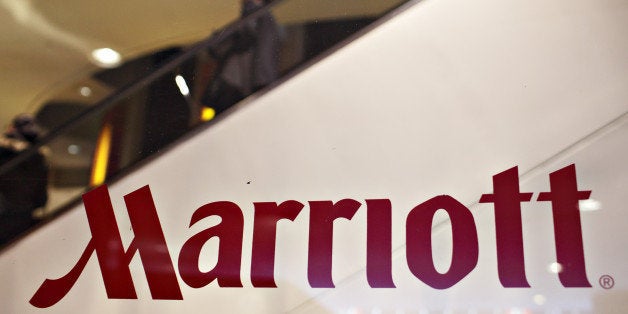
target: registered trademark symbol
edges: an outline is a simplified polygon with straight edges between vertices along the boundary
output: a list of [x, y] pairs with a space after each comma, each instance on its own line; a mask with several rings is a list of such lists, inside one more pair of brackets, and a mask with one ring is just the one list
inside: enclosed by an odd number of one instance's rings
[[614, 287], [615, 283], [614, 279], [612, 276], [608, 275], [604, 275], [599, 278], [599, 283], [602, 288], [606, 289], [610, 289]]

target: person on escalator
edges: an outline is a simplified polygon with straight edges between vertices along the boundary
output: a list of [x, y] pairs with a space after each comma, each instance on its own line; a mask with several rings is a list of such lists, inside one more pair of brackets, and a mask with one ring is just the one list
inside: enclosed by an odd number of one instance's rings
[[[42, 152], [37, 152], [6, 172], [0, 174], [0, 246], [34, 225], [37, 221], [33, 216], [33, 212], [37, 209], [45, 206], [48, 200], [47, 184], [48, 180], [48, 169], [46, 159]], [[26, 150], [39, 139], [40, 134], [38, 126], [30, 115], [23, 114], [18, 116], [14, 119], [6, 132], [0, 138], [0, 166]]]
[[283, 30], [278, 24], [270, 11], [264, 8], [264, 0], [242, 0], [241, 18], [245, 18], [258, 10], [265, 10], [254, 19], [247, 22], [229, 38], [225, 40], [210, 52], [218, 61], [217, 73], [201, 102], [206, 106], [213, 107], [218, 113], [233, 105], [251, 94], [273, 82], [278, 78], [278, 67], [280, 46], [284, 36]]

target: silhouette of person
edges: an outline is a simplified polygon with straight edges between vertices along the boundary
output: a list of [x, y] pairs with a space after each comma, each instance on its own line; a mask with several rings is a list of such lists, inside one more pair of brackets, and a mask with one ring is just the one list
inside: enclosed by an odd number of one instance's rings
[[[0, 174], [0, 244], [3, 244], [29, 228], [37, 222], [32, 213], [37, 209], [46, 205], [48, 198], [47, 186], [48, 180], [48, 169], [45, 156], [39, 151], [5, 173]], [[0, 165], [5, 163], [29, 148], [40, 136], [38, 127], [31, 116], [23, 114], [18, 116], [14, 119], [6, 132], [0, 138]]]
[[229, 38], [224, 41], [210, 53], [218, 59], [217, 74], [202, 102], [205, 106], [213, 107], [217, 113], [222, 111], [238, 102], [247, 96], [275, 81], [278, 77], [278, 68], [280, 48], [284, 35], [283, 30], [277, 23], [271, 12], [264, 8], [264, 2], [260, 0], [243, 0], [241, 14], [242, 19], [259, 10], [263, 10], [257, 17], [247, 22]]

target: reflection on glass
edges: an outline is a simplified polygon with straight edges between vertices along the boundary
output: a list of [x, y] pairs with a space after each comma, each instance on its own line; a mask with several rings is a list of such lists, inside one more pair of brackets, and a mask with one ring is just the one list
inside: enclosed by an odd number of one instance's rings
[[92, 95], [92, 89], [90, 87], [84, 86], [79, 89], [79, 93], [84, 97], [88, 97]]
[[579, 202], [579, 207], [580, 211], [596, 211], [602, 209], [602, 205], [599, 201], [589, 198], [591, 199], [581, 200]]
[[94, 60], [96, 64], [102, 67], [114, 67], [118, 65], [121, 61], [121, 55], [116, 51], [110, 48], [100, 48], [92, 51], [91, 55]]
[[[105, 48], [93, 51], [93, 59], [104, 68], [65, 92], [63, 100], [46, 102], [35, 115], [45, 134], [56, 134], [41, 147], [47, 152], [49, 198], [47, 204], [35, 212], [35, 219], [51, 219], [63, 208], [68, 208], [87, 189], [118, 177], [146, 158], [160, 151], [192, 129], [222, 114], [241, 100], [267, 89], [289, 74], [370, 24], [405, 1], [396, 0], [388, 1], [314, 1], [296, 0], [274, 1], [267, 7], [262, 0], [246, 0], [241, 10], [241, 20], [218, 32], [205, 43], [190, 47], [165, 47], [150, 54], [120, 63], [120, 55], [112, 49]], [[16, 231], [7, 236], [0, 245], [22, 232]]]
[[556, 274], [561, 272], [563, 268], [563, 267], [560, 263], [554, 262], [548, 265], [548, 272]]
[[545, 296], [540, 294], [537, 294], [533, 296], [533, 299], [534, 303], [540, 306], [544, 305], [546, 301], [546, 297]]

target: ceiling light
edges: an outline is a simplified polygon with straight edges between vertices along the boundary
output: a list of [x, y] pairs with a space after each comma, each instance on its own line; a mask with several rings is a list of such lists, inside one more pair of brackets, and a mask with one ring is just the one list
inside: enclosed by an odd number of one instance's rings
[[75, 144], [70, 144], [67, 148], [68, 153], [72, 155], [78, 155], [80, 152], [81, 151], [80, 146], [79, 146]]
[[188, 96], [189, 94], [189, 89], [185, 79], [180, 75], [178, 75], [175, 77], [175, 81], [180, 91], [183, 96]]
[[79, 89], [79, 92], [82, 96], [87, 97], [91, 96], [92, 92], [91, 88], [86, 86], [84, 86]]
[[116, 51], [110, 48], [101, 48], [94, 50], [91, 54], [94, 60], [99, 66], [108, 68], [117, 66], [121, 61], [121, 55]]
[[213, 108], [209, 107], [203, 107], [201, 113], [201, 121], [205, 122], [210, 120], [214, 118], [216, 114], [215, 110]]

